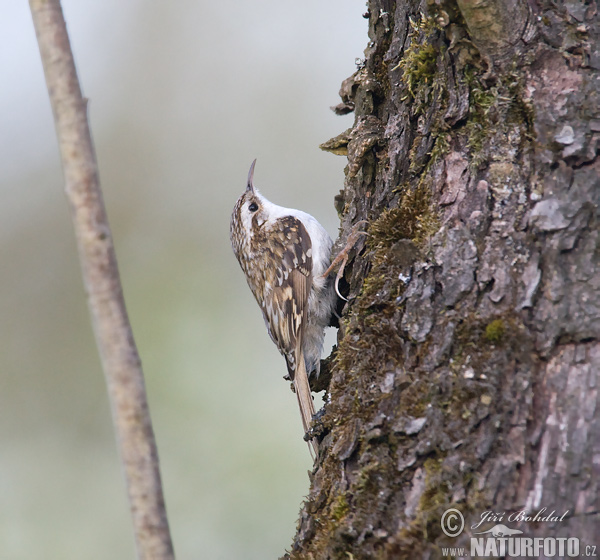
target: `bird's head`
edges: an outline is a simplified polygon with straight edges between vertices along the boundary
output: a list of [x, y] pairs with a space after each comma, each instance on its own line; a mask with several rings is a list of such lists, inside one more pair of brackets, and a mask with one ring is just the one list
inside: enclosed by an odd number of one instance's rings
[[269, 203], [259, 192], [254, 186], [253, 181], [254, 170], [256, 162], [256, 158], [252, 163], [248, 175], [247, 184], [246, 189], [237, 201], [232, 214], [230, 228], [231, 239], [236, 254], [243, 243], [253, 237], [258, 230], [269, 220]]

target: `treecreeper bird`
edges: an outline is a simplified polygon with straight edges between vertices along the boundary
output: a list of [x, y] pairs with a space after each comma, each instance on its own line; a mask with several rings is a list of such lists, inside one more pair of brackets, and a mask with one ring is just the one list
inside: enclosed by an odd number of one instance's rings
[[[255, 159], [249, 170], [246, 190], [237, 201], [231, 217], [230, 234], [234, 253], [246, 277], [247, 282], [261, 309], [269, 335], [285, 358], [289, 376], [293, 382], [301, 414], [304, 433], [308, 431], [315, 411], [307, 374], [314, 373], [318, 377], [325, 330], [329, 323], [336, 299], [332, 278], [324, 274], [329, 267], [332, 244], [330, 236], [314, 217], [304, 212], [275, 205], [262, 196], [253, 184]], [[310, 440], [315, 455], [319, 452], [316, 443]]]

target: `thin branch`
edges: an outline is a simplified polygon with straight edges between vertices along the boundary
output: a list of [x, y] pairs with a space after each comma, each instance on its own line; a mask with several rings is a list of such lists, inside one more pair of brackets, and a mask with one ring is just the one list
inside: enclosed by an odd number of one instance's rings
[[65, 189], [70, 205], [85, 286], [96, 339], [106, 379], [120, 453], [124, 468], [134, 526], [139, 559], [169, 560], [174, 558], [161, 484], [157, 450], [150, 418], [142, 369], [125, 306], [113, 244], [99, 182], [98, 170], [86, 113], [86, 100], [82, 97], [62, 10], [59, 0], [30, 0], [30, 4], [55, 122], [66, 185]]

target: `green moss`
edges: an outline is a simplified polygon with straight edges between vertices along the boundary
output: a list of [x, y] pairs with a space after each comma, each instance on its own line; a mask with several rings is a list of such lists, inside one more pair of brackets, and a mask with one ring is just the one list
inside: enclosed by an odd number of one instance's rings
[[[380, 346], [380, 340], [394, 341], [398, 339], [396, 326], [392, 324], [392, 316], [398, 309], [397, 301], [405, 289], [405, 283], [399, 280], [399, 275], [406, 272], [419, 256], [422, 247], [439, 226], [437, 214], [432, 207], [430, 191], [424, 183], [415, 189], [405, 189], [398, 206], [384, 210], [379, 217], [369, 224], [367, 246], [371, 268], [363, 282], [361, 293], [356, 309], [361, 319], [349, 325], [350, 333], [354, 324], [358, 335], [357, 342], [342, 342], [338, 351], [338, 364], [351, 368]], [[367, 329], [372, 337], [361, 336]]]
[[417, 97], [418, 88], [423, 85], [431, 85], [435, 74], [437, 53], [433, 46], [427, 43], [423, 45], [419, 45], [416, 41], [413, 41], [407, 50], [403, 59], [398, 66], [404, 70], [403, 80], [413, 98]]
[[428, 477], [429, 481], [430, 482], [431, 477], [439, 475], [442, 470], [443, 459], [438, 457], [430, 457], [425, 460], [424, 465], [425, 470], [426, 474], [426, 483]]
[[335, 521], [339, 521], [349, 513], [350, 507], [347, 500], [345, 495], [340, 494], [332, 505], [332, 516]]
[[[438, 213], [432, 206], [429, 185], [423, 180], [416, 188], [400, 187], [396, 193], [401, 199], [396, 207], [386, 209], [368, 226], [367, 251], [370, 269], [364, 278], [360, 294], [353, 306], [353, 312], [344, 324], [345, 335], [339, 345], [335, 360], [335, 367], [346, 371], [351, 379], [358, 372], [370, 369], [369, 363], [394, 363], [402, 353], [403, 338], [398, 331], [396, 314], [402, 303], [401, 297], [407, 285], [399, 277], [407, 272], [420, 254], [427, 241], [439, 227]], [[364, 402], [357, 396], [354, 400], [356, 410], [364, 409]], [[411, 408], [423, 409], [426, 404], [411, 403]], [[424, 401], [421, 393], [417, 400]]]
[[414, 418], [423, 417], [427, 412], [428, 407], [431, 402], [431, 396], [425, 383], [420, 379], [415, 379], [409, 386], [404, 389], [401, 396], [401, 405], [403, 413]]
[[454, 474], [444, 469], [444, 455], [426, 458], [423, 466], [425, 474], [425, 489], [421, 496], [419, 503], [419, 510], [417, 514], [423, 534], [424, 539], [427, 540], [434, 538], [441, 532], [440, 525], [440, 521], [443, 511], [451, 506], [451, 484]]
[[516, 126], [521, 129], [525, 137], [531, 139], [533, 135], [533, 110], [531, 104], [524, 99], [523, 92], [523, 78], [516, 68], [512, 68], [500, 75], [495, 76], [496, 80], [493, 86], [486, 85], [482, 69], [472, 65], [467, 65], [464, 72], [464, 76], [469, 89], [470, 104], [468, 118], [464, 129], [470, 153], [470, 163], [472, 169], [478, 169], [482, 164], [490, 159], [490, 154], [486, 147], [492, 138], [496, 135], [503, 135]]
[[408, 239], [419, 245], [438, 229], [439, 222], [431, 206], [431, 193], [424, 183], [412, 190], [406, 189], [400, 203], [397, 207], [384, 210], [378, 219], [372, 223], [369, 229], [369, 246], [377, 252], [387, 252], [394, 243], [402, 239]]
[[445, 66], [442, 61], [446, 47], [440, 36], [440, 27], [435, 18], [422, 16], [417, 22], [411, 19], [408, 44], [404, 50], [402, 59], [394, 69], [402, 69], [401, 81], [405, 85], [407, 93], [403, 100], [410, 99], [410, 111], [412, 117], [424, 116], [426, 120], [433, 119], [425, 126], [426, 132], [418, 132], [414, 138], [408, 154], [409, 172], [415, 176], [426, 177], [432, 164], [448, 151], [449, 145], [448, 126], [444, 119], [446, 108], [448, 102], [447, 77], [443, 70]]
[[498, 101], [499, 92], [497, 87], [485, 87], [480, 80], [478, 75], [475, 71], [474, 67], [468, 67], [465, 71], [465, 77], [470, 90], [471, 106], [473, 108], [479, 113], [484, 116], [486, 116]]
[[485, 339], [489, 342], [496, 344], [502, 341], [504, 337], [505, 333], [505, 327], [503, 319], [496, 319], [487, 325], [485, 331]]
[[437, 135], [433, 148], [430, 153], [430, 160], [426, 172], [427, 172], [429, 168], [449, 151], [450, 145], [450, 141], [451, 137], [448, 132], [442, 132]]
[[438, 51], [432, 42], [440, 27], [433, 18], [423, 16], [417, 21], [410, 19], [411, 30], [409, 35], [410, 41], [404, 51], [402, 60], [397, 64], [394, 70], [399, 68], [403, 70], [402, 81], [406, 86], [410, 96], [414, 100], [413, 109], [417, 115], [425, 110], [432, 95], [432, 90], [435, 84]]

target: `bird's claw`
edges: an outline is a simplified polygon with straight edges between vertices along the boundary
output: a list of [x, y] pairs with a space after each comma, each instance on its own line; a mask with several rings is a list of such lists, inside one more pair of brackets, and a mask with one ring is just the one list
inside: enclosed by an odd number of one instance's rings
[[349, 253], [359, 240], [361, 235], [368, 235], [367, 232], [358, 230], [360, 226], [368, 223], [367, 220], [359, 220], [353, 227], [347, 239], [346, 245], [344, 247], [336, 256], [329, 267], [322, 276], [326, 278], [338, 264], [340, 264], [334, 284], [335, 290], [338, 296], [343, 300], [347, 302], [349, 300], [340, 294], [339, 287], [339, 282], [342, 277], [349, 257]]

